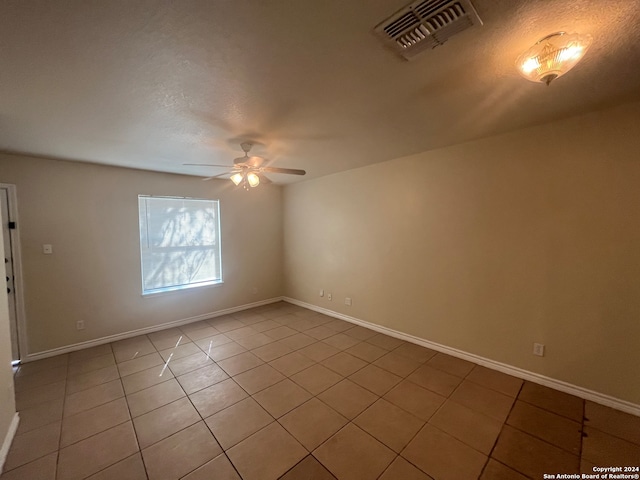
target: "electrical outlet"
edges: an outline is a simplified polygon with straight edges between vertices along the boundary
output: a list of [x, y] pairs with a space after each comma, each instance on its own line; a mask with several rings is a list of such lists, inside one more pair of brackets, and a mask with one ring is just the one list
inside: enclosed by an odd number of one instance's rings
[[345, 305], [350, 306], [352, 305], [352, 299], [350, 297], [346, 297], [345, 300]]
[[324, 297], [324, 289], [321, 289], [319, 292], [319, 296], [322, 297]]
[[328, 301], [332, 301], [332, 294], [330, 293], [328, 293], [327, 296]]
[[537, 343], [534, 343], [533, 352], [534, 355], [543, 357], [545, 353], [545, 345]]
[[84, 321], [81, 320], [76, 322], [76, 326], [77, 330], [83, 330], [85, 328]]

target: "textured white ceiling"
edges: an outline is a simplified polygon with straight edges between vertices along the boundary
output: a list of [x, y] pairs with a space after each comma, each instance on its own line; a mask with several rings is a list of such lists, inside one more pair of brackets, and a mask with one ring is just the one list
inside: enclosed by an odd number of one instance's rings
[[[640, 99], [640, 2], [627, 0], [472, 0], [485, 26], [468, 30], [408, 63], [381, 46], [371, 29], [408, 2], [404, 0], [178, 0], [1, 0], [0, 5], [0, 149], [59, 158], [206, 176], [222, 172], [218, 169], [182, 166], [197, 162], [230, 164], [241, 152], [239, 142], [247, 138], [261, 143], [253, 153], [269, 158], [274, 166], [307, 169], [307, 177], [269, 175], [277, 184], [319, 176]], [[592, 34], [595, 42], [581, 64], [548, 87], [521, 79], [514, 67], [515, 58], [538, 39], [557, 30]]]

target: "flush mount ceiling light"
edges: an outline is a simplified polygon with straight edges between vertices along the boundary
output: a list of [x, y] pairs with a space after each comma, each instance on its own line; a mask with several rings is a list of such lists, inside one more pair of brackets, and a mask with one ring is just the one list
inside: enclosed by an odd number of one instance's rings
[[517, 58], [516, 65], [520, 73], [530, 81], [544, 83], [548, 85], [555, 79], [563, 75], [576, 65], [584, 55], [592, 42], [592, 37], [587, 34], [556, 32], [541, 39], [534, 45]]

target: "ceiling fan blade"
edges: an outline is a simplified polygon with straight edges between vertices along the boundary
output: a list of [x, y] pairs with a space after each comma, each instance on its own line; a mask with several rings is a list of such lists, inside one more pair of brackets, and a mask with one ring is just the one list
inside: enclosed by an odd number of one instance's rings
[[261, 171], [273, 173], [291, 174], [296, 175], [305, 175], [306, 171], [305, 170], [295, 169], [284, 168], [274, 167], [263, 167], [262, 166]]
[[229, 175], [234, 171], [231, 170], [220, 174], [208, 177], [202, 179], [202, 181], [209, 181], [209, 180], [224, 176]]
[[254, 156], [249, 157], [239, 157], [234, 159], [234, 165], [245, 165], [250, 166], [255, 168], [259, 168], [263, 164], [264, 160], [262, 157]]
[[194, 163], [183, 163], [183, 165], [188, 166], [208, 166], [212, 167], [229, 168], [233, 168], [233, 166], [227, 165], [210, 164]]

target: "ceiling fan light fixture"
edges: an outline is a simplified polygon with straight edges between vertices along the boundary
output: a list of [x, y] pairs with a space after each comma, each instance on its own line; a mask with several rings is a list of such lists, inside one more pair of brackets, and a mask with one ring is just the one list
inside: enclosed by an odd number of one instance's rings
[[252, 172], [249, 172], [246, 177], [250, 187], [255, 187], [259, 185], [260, 181], [259, 177], [256, 173]]
[[592, 37], [587, 34], [556, 32], [541, 39], [519, 56], [516, 62], [516, 66], [523, 77], [531, 81], [544, 83], [548, 85], [555, 79], [565, 74], [577, 64], [585, 54], [592, 42]]
[[244, 178], [242, 173], [234, 173], [230, 178], [231, 180], [236, 186], [240, 184]]

